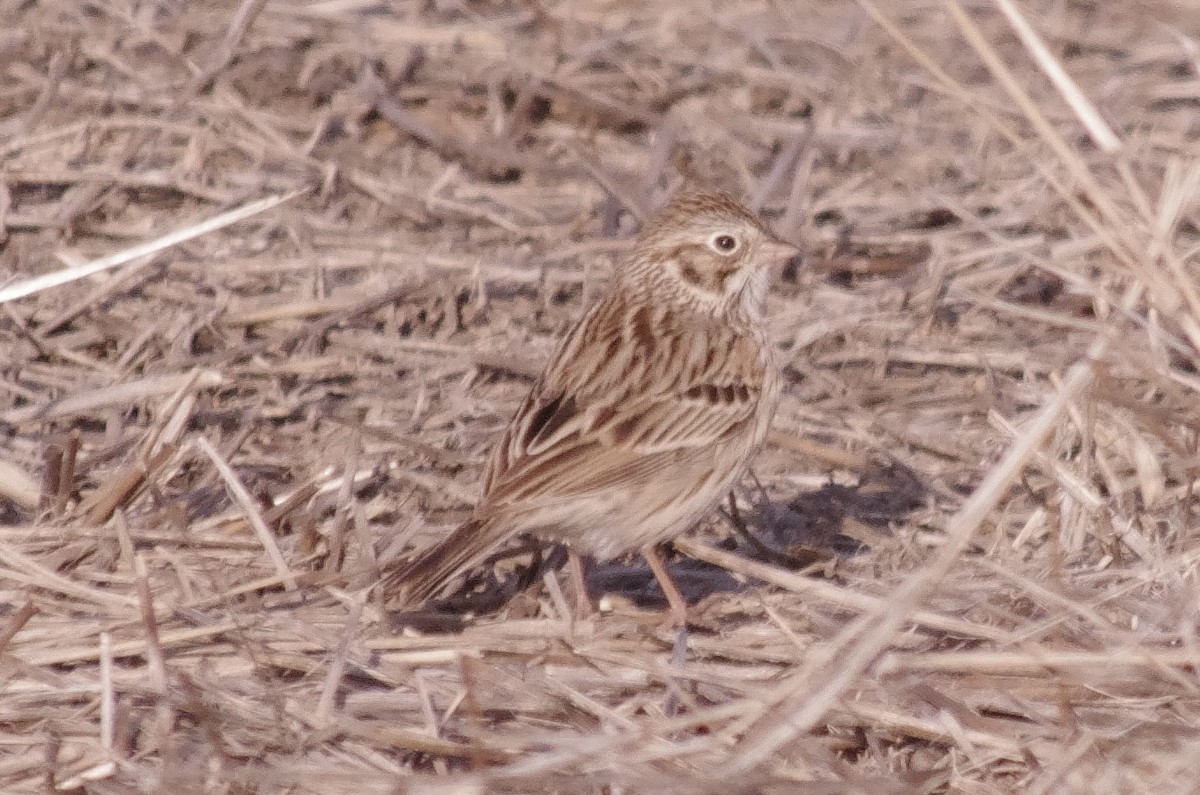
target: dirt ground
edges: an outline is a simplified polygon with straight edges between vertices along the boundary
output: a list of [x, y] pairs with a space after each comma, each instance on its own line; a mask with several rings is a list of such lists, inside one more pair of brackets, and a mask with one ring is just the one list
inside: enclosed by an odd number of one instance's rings
[[[182, 3], [0, 0], [0, 676], [0, 792], [159, 793], [1194, 793], [1200, 785], [1200, 505], [1200, 286], [1200, 7], [1192, 0], [881, 0], [599, 1], [329, 0]], [[686, 644], [663, 626], [663, 601], [643, 563], [634, 557], [592, 570], [601, 612], [575, 621], [566, 577], [516, 562], [535, 584], [508, 602], [403, 625], [371, 586], [383, 567], [442, 536], [472, 508], [485, 455], [558, 337], [594, 297], [640, 222], [687, 180], [734, 192], [806, 253], [777, 275], [768, 310], [787, 386], [770, 441], [738, 493], [747, 533], [719, 514], [676, 544], [672, 566], [694, 605]], [[89, 276], [71, 270], [108, 256]]]

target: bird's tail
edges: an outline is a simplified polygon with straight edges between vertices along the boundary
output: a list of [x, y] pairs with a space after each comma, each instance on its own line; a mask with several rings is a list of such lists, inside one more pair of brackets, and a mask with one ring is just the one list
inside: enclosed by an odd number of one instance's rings
[[383, 596], [388, 600], [397, 597], [404, 607], [417, 607], [437, 594], [439, 590], [458, 574], [479, 563], [493, 550], [497, 542], [491, 521], [470, 519], [458, 527], [449, 537], [420, 553], [416, 558], [399, 564], [398, 568], [384, 574], [381, 581]]

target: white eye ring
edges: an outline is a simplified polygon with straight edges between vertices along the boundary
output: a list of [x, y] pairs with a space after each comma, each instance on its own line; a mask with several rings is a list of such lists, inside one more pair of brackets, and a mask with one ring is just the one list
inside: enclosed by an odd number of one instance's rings
[[717, 253], [726, 256], [730, 255], [737, 251], [740, 247], [740, 243], [737, 237], [726, 232], [720, 232], [713, 235], [709, 241], [709, 246]]

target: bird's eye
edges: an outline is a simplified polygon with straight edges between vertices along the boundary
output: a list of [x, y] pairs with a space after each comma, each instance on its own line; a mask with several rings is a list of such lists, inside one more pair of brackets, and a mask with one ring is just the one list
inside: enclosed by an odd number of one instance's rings
[[717, 234], [711, 239], [710, 243], [711, 247], [719, 253], [725, 254], [729, 254], [735, 251], [738, 247], [738, 241], [734, 236], [727, 234]]

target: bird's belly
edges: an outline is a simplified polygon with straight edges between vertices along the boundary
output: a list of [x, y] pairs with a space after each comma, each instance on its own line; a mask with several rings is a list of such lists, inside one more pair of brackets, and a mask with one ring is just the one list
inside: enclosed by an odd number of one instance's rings
[[601, 560], [611, 559], [651, 544], [660, 543], [680, 535], [705, 516], [725, 495], [741, 472], [710, 472], [692, 480], [689, 488], [681, 489], [668, 478], [658, 482], [651, 481], [636, 487], [630, 486], [575, 500], [548, 515], [541, 535], [568, 543], [578, 551]]

